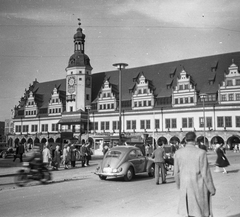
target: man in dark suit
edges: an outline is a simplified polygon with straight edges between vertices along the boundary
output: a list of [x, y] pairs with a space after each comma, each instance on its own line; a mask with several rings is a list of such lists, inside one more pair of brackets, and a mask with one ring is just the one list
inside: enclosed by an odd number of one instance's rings
[[165, 159], [164, 161], [165, 156], [165, 152], [162, 146], [164, 145], [162, 144], [158, 144], [158, 145], [157, 149], [155, 149], [152, 155], [152, 158], [155, 159], [155, 180], [157, 185], [159, 185], [159, 172], [161, 169], [161, 174], [162, 184], [166, 183], [165, 166], [164, 168]]
[[177, 187], [180, 191], [180, 195], [178, 208], [178, 212], [181, 216], [185, 216], [204, 217], [210, 216], [211, 212], [211, 199], [210, 195], [214, 195], [216, 191], [213, 181], [207, 158], [206, 151], [195, 147], [195, 143], [196, 135], [194, 132], [188, 132], [185, 137], [186, 141], [186, 146], [176, 151], [174, 161], [174, 174]]

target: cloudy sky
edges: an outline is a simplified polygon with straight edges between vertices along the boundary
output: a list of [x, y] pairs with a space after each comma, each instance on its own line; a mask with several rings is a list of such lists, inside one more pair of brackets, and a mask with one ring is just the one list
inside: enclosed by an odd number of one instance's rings
[[94, 73], [113, 70], [112, 64], [118, 62], [127, 62], [130, 68], [134, 67], [216, 54], [240, 51], [240, 0], [224, 0], [0, 0], [0, 88], [1, 92], [0, 99], [0, 122], [11, 116], [11, 109], [17, 104], [25, 89], [36, 79], [40, 82], [64, 78], [69, 58], [74, 52], [73, 37], [78, 26], [78, 18], [81, 18], [82, 27], [86, 37], [85, 52], [90, 58]]

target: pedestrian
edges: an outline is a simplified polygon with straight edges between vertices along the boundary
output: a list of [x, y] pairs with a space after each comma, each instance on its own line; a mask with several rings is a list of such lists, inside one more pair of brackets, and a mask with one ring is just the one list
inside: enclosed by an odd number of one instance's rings
[[64, 145], [63, 154], [63, 158], [62, 158], [65, 170], [66, 169], [68, 169], [69, 159], [68, 145], [66, 144]]
[[149, 151], [150, 148], [148, 144], [145, 145], [145, 150], [146, 156], [149, 156], [150, 154], [150, 149]]
[[227, 158], [224, 153], [223, 148], [223, 144], [217, 144], [216, 146], [216, 150], [215, 150], [217, 154], [216, 167], [215, 172], [219, 172], [219, 167], [223, 169], [223, 173], [227, 173], [226, 169], [224, 168], [226, 167], [230, 165], [230, 164]]
[[20, 162], [24, 162], [23, 161], [24, 147], [22, 143], [21, 142], [18, 146], [17, 144], [16, 150], [16, 154], [14, 156], [14, 160], [12, 161], [15, 161], [17, 157], [18, 158], [20, 159]]
[[152, 158], [154, 159], [155, 163], [155, 181], [158, 186], [159, 184], [159, 173], [161, 170], [161, 176], [162, 184], [165, 184], [166, 182], [165, 165], [164, 167], [165, 159], [164, 161], [165, 156], [165, 152], [163, 146], [163, 145], [164, 144], [160, 143], [157, 148], [153, 151]]
[[42, 154], [43, 160], [43, 165], [47, 167], [48, 167], [51, 160], [51, 155], [50, 151], [48, 147], [48, 143], [46, 143], [43, 148]]
[[91, 160], [91, 156], [93, 153], [91, 149], [91, 145], [88, 141], [86, 144], [86, 161], [85, 165], [88, 166], [89, 166], [89, 161]]
[[82, 167], [83, 167], [87, 166], [86, 161], [87, 160], [86, 158], [87, 152], [87, 148], [86, 147], [85, 140], [82, 144], [81, 149], [80, 147], [80, 151], [82, 156]]
[[74, 168], [76, 164], [76, 153], [77, 151], [73, 143], [70, 148], [70, 153], [71, 167], [73, 167]]
[[177, 186], [180, 191], [179, 197], [178, 214], [182, 216], [207, 217], [212, 215], [211, 202], [211, 196], [215, 195], [216, 190], [213, 181], [211, 173], [208, 162], [207, 155], [206, 151], [195, 147], [196, 134], [193, 132], [188, 132], [185, 137], [186, 143], [185, 147], [180, 149], [176, 151], [174, 161], [174, 176]]
[[52, 162], [53, 170], [58, 170], [60, 166], [61, 159], [60, 155], [61, 157], [60, 151], [60, 147], [58, 144], [55, 149], [54, 154], [53, 161]]

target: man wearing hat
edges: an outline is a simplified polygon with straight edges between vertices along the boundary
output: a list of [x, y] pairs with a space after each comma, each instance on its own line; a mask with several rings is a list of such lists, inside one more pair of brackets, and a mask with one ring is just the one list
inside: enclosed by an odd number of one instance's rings
[[188, 132], [185, 138], [186, 142], [186, 146], [176, 151], [174, 161], [174, 175], [177, 187], [180, 191], [180, 195], [178, 209], [178, 214], [183, 216], [206, 217], [212, 215], [211, 210], [211, 196], [215, 195], [216, 190], [213, 181], [207, 158], [206, 151], [195, 147], [196, 134], [193, 132]]

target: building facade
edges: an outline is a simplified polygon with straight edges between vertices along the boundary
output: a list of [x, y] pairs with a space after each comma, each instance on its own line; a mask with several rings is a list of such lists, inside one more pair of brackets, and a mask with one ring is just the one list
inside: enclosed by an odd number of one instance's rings
[[[230, 53], [158, 64], [126, 69], [122, 71], [121, 115], [122, 125], [121, 131], [124, 137], [147, 139], [153, 143], [183, 143], [186, 132], [196, 131], [198, 142], [204, 142], [210, 146], [218, 142], [232, 145], [240, 142], [240, 75], [238, 66], [240, 65], [240, 52]], [[63, 138], [73, 137], [80, 141], [90, 137], [98, 149], [98, 143], [118, 135], [119, 131], [119, 72], [115, 70], [106, 72], [91, 73], [93, 69], [90, 63], [90, 59], [85, 53], [85, 37], [79, 24], [77, 31], [73, 38], [74, 54], [70, 56], [66, 70], [66, 77], [60, 80], [49, 81], [39, 83], [36, 79], [26, 90], [18, 105], [14, 107], [13, 126], [14, 132], [7, 137], [12, 140], [13, 144], [20, 142], [39, 143], [50, 142], [61, 143]]]

